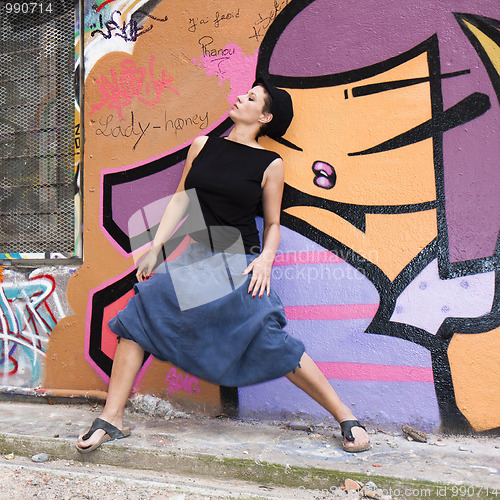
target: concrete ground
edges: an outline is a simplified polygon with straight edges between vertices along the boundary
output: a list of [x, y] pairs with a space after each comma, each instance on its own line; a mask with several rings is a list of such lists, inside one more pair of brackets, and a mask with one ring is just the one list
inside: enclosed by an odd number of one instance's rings
[[[0, 401], [0, 444], [1, 474], [14, 482], [24, 474], [40, 474], [51, 470], [61, 478], [70, 466], [82, 481], [97, 477], [110, 479], [115, 486], [126, 481], [139, 481], [136, 488], [152, 486], [162, 489], [164, 496], [125, 496], [120, 493], [104, 498], [175, 498], [180, 487], [185, 498], [348, 498], [341, 488], [349, 478], [364, 483], [371, 480], [387, 498], [500, 498], [500, 436], [468, 436], [428, 435], [426, 443], [411, 441], [401, 432], [388, 433], [373, 428], [369, 429], [373, 449], [356, 455], [342, 451], [339, 428], [323, 426], [302, 430], [291, 429], [288, 422], [265, 423], [226, 418], [212, 418], [180, 413], [173, 410], [149, 416], [137, 405], [127, 410], [125, 425], [132, 429], [131, 437], [105, 444], [93, 453], [82, 455], [75, 450], [76, 437], [86, 430], [101, 410], [97, 404], [57, 404], [37, 403], [13, 398]], [[40, 463], [33, 462], [29, 457], [46, 453], [50, 460]], [[362, 494], [352, 492], [351, 498], [362, 498]], [[76, 498], [80, 497], [48, 496], [43, 498]]]

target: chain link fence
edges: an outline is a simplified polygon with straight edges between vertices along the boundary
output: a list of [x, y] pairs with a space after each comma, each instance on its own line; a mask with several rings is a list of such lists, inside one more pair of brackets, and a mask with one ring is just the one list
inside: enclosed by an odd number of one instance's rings
[[69, 258], [75, 254], [75, 200], [76, 186], [74, 133], [75, 119], [74, 51], [75, 29], [75, 7], [73, 1], [51, 0], [33, 2], [0, 2], [0, 254], [18, 253], [61, 254]]

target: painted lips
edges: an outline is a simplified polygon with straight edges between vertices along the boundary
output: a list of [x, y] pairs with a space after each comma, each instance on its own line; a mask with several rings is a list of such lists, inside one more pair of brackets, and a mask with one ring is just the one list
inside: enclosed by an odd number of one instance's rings
[[334, 167], [329, 164], [321, 161], [317, 161], [313, 163], [312, 169], [315, 175], [314, 184], [319, 187], [325, 189], [330, 189], [334, 187], [336, 182], [336, 173]]

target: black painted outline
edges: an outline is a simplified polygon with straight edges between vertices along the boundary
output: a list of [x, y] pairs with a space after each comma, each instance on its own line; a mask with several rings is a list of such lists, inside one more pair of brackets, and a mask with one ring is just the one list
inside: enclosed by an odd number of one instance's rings
[[[105, 308], [129, 292], [137, 281], [135, 274], [137, 274], [135, 269], [130, 273], [106, 287], [94, 293], [92, 299], [92, 309], [90, 322], [89, 343], [88, 353], [91, 358], [101, 370], [109, 376], [111, 376], [111, 372], [113, 360], [106, 355], [102, 350], [102, 330]], [[149, 353], [145, 353], [143, 364], [150, 355]]]
[[[110, 173], [103, 176], [102, 187], [103, 198], [102, 207], [102, 223], [104, 228], [109, 235], [123, 250], [129, 254], [140, 246], [139, 242], [145, 241], [144, 237], [148, 231], [142, 233], [131, 238], [118, 226], [113, 217], [112, 206], [113, 187], [120, 184], [127, 183], [141, 179], [160, 172], [177, 165], [186, 159], [189, 146], [185, 148], [148, 163], [119, 172]], [[212, 131], [207, 134], [209, 136], [220, 136], [232, 126], [233, 122], [228, 118]], [[154, 232], [156, 228], [149, 228]]]
[[494, 41], [500, 46], [500, 21], [482, 16], [463, 13], [453, 13], [456, 20], [471, 44], [478, 54], [485, 67], [490, 78], [500, 104], [500, 75], [493, 65], [488, 55], [481, 44], [465, 24], [465, 21], [474, 26]]
[[436, 201], [425, 202], [414, 204], [384, 206], [386, 205], [357, 205], [325, 199], [302, 192], [286, 184], [283, 196], [282, 210], [296, 206], [312, 206], [324, 209], [332, 212], [339, 216], [364, 233], [366, 229], [366, 214], [395, 214], [412, 213], [436, 209], [438, 205]]

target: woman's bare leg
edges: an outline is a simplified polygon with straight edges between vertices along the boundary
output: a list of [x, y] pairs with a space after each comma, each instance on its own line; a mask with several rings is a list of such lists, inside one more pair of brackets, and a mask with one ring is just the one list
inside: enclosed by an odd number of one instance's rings
[[[286, 375], [289, 380], [311, 397], [328, 411], [339, 423], [346, 420], [357, 420], [352, 412], [341, 400], [331, 385], [315, 363], [305, 352], [300, 361], [300, 367]], [[369, 440], [367, 433], [360, 427], [354, 427], [351, 432], [355, 438], [355, 442], [344, 441], [347, 447], [358, 446], [368, 444]]]
[[[110, 423], [119, 429], [123, 428], [122, 420], [125, 407], [131, 390], [136, 377], [142, 365], [145, 351], [135, 342], [122, 338], [117, 346], [114, 358], [106, 403], [100, 418]], [[78, 441], [79, 446], [84, 447], [90, 446], [99, 440], [106, 433], [102, 430], [97, 430], [89, 439], [84, 441], [80, 435]]]

